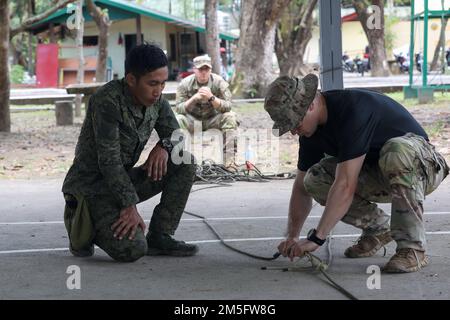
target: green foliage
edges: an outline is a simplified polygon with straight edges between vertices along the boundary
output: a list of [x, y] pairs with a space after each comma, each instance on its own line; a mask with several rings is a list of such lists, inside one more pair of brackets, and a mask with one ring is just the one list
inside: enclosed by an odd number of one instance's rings
[[393, 48], [395, 40], [397, 37], [395, 32], [394, 31], [394, 26], [401, 20], [397, 17], [393, 16], [385, 16], [385, 47], [388, 52], [391, 52]]
[[11, 82], [15, 84], [19, 84], [23, 82], [24, 76], [24, 70], [23, 66], [19, 65], [13, 65], [11, 68], [10, 76], [11, 78]]

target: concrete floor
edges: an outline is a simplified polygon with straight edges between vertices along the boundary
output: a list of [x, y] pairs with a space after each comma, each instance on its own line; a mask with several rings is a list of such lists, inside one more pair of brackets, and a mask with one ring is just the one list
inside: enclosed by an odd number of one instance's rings
[[[294, 264], [283, 258], [270, 262], [256, 260], [236, 253], [222, 246], [203, 222], [195, 217], [184, 215], [175, 237], [200, 245], [198, 256], [185, 258], [163, 257], [145, 257], [132, 264], [116, 263], [98, 247], [93, 258], [74, 258], [67, 250], [68, 243], [62, 217], [64, 203], [60, 191], [62, 180], [0, 180], [0, 299], [220, 299], [347, 299], [319, 278], [316, 272], [284, 272], [276, 270], [261, 270], [261, 266], [289, 266]], [[333, 261], [328, 273], [340, 284], [360, 299], [450, 299], [450, 207], [450, 179], [447, 179], [425, 202], [425, 218], [431, 264], [418, 273], [392, 275], [381, 274], [381, 289], [368, 289], [366, 284], [370, 274], [366, 273], [368, 267], [374, 265], [383, 266], [396, 249], [394, 244], [389, 244], [386, 258], [380, 253], [373, 257], [364, 259], [348, 259], [343, 256], [343, 251], [356, 240], [359, 233], [356, 228], [340, 223], [335, 227], [332, 243]], [[286, 216], [292, 181], [293, 180], [264, 183], [235, 183], [232, 187], [203, 190], [192, 194], [186, 210], [208, 217], [222, 236], [239, 248], [258, 255], [271, 256], [284, 233], [286, 222]], [[81, 289], [69, 290], [66, 285], [69, 275], [66, 271], [71, 264], [79, 266], [81, 274]], [[310, 228], [316, 226], [323, 209], [316, 205], [307, 221], [302, 236]], [[152, 209], [159, 199], [154, 198], [138, 207], [145, 220], [150, 220]], [[327, 256], [324, 247], [316, 254], [321, 257]], [[389, 205], [380, 205], [388, 211]], [[195, 185], [194, 189], [204, 187]]]

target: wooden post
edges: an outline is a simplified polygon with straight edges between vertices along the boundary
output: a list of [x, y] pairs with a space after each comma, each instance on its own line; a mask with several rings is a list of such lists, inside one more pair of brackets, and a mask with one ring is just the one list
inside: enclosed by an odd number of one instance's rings
[[141, 19], [141, 15], [138, 15], [136, 18], [136, 45], [141, 45], [142, 43], [142, 32]]
[[73, 101], [69, 100], [66, 100], [62, 101], [56, 101], [55, 103], [55, 107], [56, 123], [58, 126], [69, 125], [73, 125], [74, 116], [73, 111]]

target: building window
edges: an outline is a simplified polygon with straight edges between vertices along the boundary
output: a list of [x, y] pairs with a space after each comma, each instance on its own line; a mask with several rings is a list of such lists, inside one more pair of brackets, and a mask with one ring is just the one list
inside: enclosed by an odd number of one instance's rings
[[97, 46], [98, 44], [98, 36], [84, 36], [83, 39], [83, 45], [86, 46]]

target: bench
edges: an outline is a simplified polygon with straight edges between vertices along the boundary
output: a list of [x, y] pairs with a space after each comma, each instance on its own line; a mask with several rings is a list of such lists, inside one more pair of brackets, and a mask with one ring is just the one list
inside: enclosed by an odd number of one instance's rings
[[70, 95], [54, 94], [47, 94], [45, 95], [19, 95], [10, 97], [10, 105], [36, 105], [53, 104], [57, 101], [66, 100], [74, 100], [76, 95], [68, 94]]

